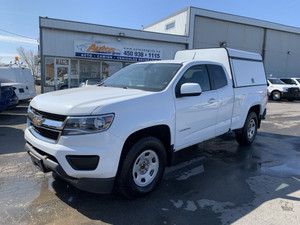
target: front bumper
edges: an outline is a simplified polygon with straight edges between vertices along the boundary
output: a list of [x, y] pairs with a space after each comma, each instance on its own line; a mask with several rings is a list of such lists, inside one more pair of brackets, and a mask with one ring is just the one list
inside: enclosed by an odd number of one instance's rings
[[282, 97], [283, 98], [291, 100], [300, 100], [300, 89], [298, 88], [289, 88], [287, 92], [283, 92]]
[[[44, 172], [53, 171], [67, 181], [80, 189], [96, 193], [107, 193], [111, 191], [118, 168], [122, 148], [123, 144], [119, 138], [107, 132], [105, 132], [94, 134], [67, 136], [61, 136], [57, 143], [50, 143], [42, 140], [33, 135], [28, 128], [25, 131], [25, 138], [27, 142], [25, 148], [30, 155], [34, 164]], [[73, 166], [72, 162], [78, 163], [78, 160], [85, 157], [97, 158], [95, 167], [89, 167], [89, 165], [83, 165], [81, 160], [79, 164]]]
[[52, 171], [56, 173], [60, 177], [66, 181], [79, 189], [90, 192], [102, 194], [111, 192], [114, 186], [114, 182], [115, 178], [77, 178], [69, 176], [64, 170], [58, 162], [56, 158], [47, 154], [42, 151], [35, 148], [27, 142], [25, 148], [31, 158], [33, 163], [37, 168], [46, 173]]

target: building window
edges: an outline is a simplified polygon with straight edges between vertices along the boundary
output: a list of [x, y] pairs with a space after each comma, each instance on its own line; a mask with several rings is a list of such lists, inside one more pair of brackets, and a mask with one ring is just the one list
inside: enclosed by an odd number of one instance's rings
[[71, 60], [71, 78], [70, 76], [71, 81], [70, 82], [71, 88], [74, 87], [78, 87], [79, 85], [79, 77], [78, 64], [78, 60]]
[[86, 80], [97, 83], [101, 81], [102, 77], [101, 78], [100, 67], [101, 62], [97, 61], [90, 61], [80, 60], [80, 71], [79, 82], [81, 83], [86, 82]]
[[107, 79], [105, 78], [109, 77], [120, 70], [121, 68], [122, 70], [122, 63], [120, 62], [105, 61], [103, 62], [102, 63], [102, 79]]
[[172, 22], [166, 25], [166, 30], [168, 30], [175, 27], [175, 21]]
[[52, 86], [56, 85], [54, 83], [54, 57], [45, 57], [45, 86]]
[[44, 86], [53, 88], [50, 90], [58, 90], [68, 88], [72, 88], [77, 87], [84, 83], [88, 80], [88, 84], [98, 84], [104, 79], [108, 78], [121, 69], [126, 66], [132, 64], [132, 62], [123, 62], [109, 61], [91, 60], [77, 59], [65, 58], [63, 59], [55, 57], [45, 57], [45, 67]]

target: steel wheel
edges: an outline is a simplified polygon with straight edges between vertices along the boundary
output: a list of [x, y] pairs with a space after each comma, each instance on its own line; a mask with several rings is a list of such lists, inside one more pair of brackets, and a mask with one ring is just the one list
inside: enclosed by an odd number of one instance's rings
[[158, 138], [150, 136], [142, 138], [135, 143], [127, 149], [125, 149], [125, 152], [121, 158], [119, 170], [116, 179], [116, 184], [119, 191], [121, 193], [125, 196], [131, 199], [139, 197], [144, 195], [152, 191], [156, 187], [163, 176], [167, 160], [167, 156], [166, 151], [162, 142]]
[[249, 141], [250, 140], [252, 139], [256, 132], [256, 123], [254, 119], [251, 119], [249, 122], [247, 133]]
[[159, 168], [159, 160], [157, 155], [154, 151], [150, 150], [145, 150], [147, 151], [142, 152], [137, 158], [133, 166], [133, 172], [132, 170], [133, 179], [136, 185], [142, 187], [146, 186], [152, 182], [156, 176]]
[[258, 123], [257, 114], [254, 112], [250, 112], [248, 116], [242, 129], [241, 130], [237, 130], [235, 134], [236, 139], [239, 144], [244, 146], [249, 145], [253, 142], [256, 136], [257, 132]]

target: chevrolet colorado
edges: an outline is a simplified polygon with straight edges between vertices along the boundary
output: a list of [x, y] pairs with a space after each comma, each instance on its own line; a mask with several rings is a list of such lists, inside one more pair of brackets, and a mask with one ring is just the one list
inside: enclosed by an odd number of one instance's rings
[[26, 148], [34, 164], [45, 173], [51, 171], [80, 189], [96, 193], [109, 193], [115, 185], [121, 193], [130, 198], [135, 198], [146, 194], [155, 188], [163, 176], [165, 167], [171, 165], [173, 154], [178, 151], [187, 147], [230, 131], [235, 132], [237, 142], [242, 145], [249, 145], [254, 141], [257, 131], [266, 113], [267, 95], [267, 83], [262, 59], [259, 54], [223, 48], [213, 49], [183, 50], [176, 53], [174, 60], [153, 61], [133, 64], [119, 71], [106, 80], [100, 85], [52, 92], [37, 96], [32, 100], [28, 109], [28, 127], [25, 132]]

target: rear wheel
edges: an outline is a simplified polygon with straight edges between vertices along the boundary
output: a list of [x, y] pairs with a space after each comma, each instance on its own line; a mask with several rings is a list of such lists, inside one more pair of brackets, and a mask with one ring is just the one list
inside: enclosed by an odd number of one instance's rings
[[281, 98], [281, 93], [278, 91], [273, 91], [272, 94], [272, 99], [276, 101], [279, 101]]
[[117, 186], [120, 192], [125, 196], [129, 198], [136, 198], [144, 195], [148, 193], [154, 189], [162, 178], [166, 164], [166, 152], [164, 146], [158, 138], [152, 137], [146, 137], [141, 139], [137, 142], [129, 149], [127, 154], [124, 158], [121, 163], [119, 172], [117, 178]]
[[257, 129], [258, 121], [257, 114], [254, 112], [250, 112], [247, 117], [246, 121], [243, 128], [242, 129], [241, 133], [237, 133], [236, 131], [235, 135], [236, 139], [239, 144], [244, 146], [251, 145], [255, 138], [257, 133]]

